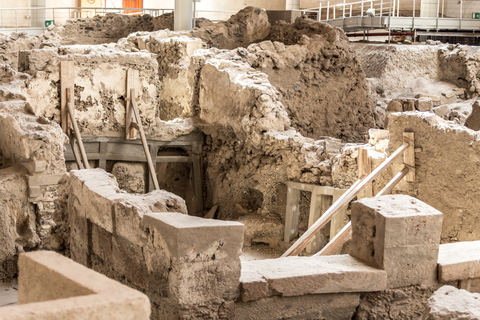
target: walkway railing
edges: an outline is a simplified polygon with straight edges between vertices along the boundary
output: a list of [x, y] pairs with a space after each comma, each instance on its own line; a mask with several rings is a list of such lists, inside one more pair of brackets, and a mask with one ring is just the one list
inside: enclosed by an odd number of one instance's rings
[[425, 30], [480, 30], [480, 19], [472, 19], [472, 10], [480, 13], [480, 7], [472, 9], [472, 7], [463, 4], [468, 0], [460, 0], [454, 4], [457, 8], [451, 9], [452, 5], [450, 2], [448, 12], [446, 10], [445, 0], [440, 0], [432, 5], [428, 4], [421, 6], [421, 0], [415, 0], [410, 1], [400, 0], [343, 0], [343, 3], [330, 4], [339, 1], [329, 0], [319, 0], [319, 7], [311, 8], [299, 11], [305, 14], [315, 18], [319, 21], [327, 22], [335, 26], [350, 31], [355, 31], [375, 28], [393, 30], [405, 29], [414, 30], [418, 29]]
[[[388, 194], [404, 176], [407, 176], [407, 180], [414, 181], [415, 173], [414, 174], [415, 166], [414, 133], [408, 132], [404, 132], [403, 143], [397, 150], [372, 172], [363, 178], [354, 183], [310, 228], [281, 256], [283, 257], [297, 255], [315, 239], [315, 234], [326, 225], [343, 208], [358, 195], [369, 184], [376, 178], [390, 165], [400, 156], [404, 154], [404, 166], [400, 172], [381, 190], [377, 196]], [[351, 221], [316, 255], [324, 255], [333, 253], [351, 238]]]

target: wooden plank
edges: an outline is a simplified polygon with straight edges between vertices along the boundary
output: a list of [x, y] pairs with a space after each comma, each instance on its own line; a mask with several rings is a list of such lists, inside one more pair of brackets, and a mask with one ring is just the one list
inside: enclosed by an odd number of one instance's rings
[[76, 121], [75, 116], [73, 105], [73, 100], [71, 96], [71, 90], [67, 88], [66, 92], [67, 96], [67, 105], [71, 123], [73, 127], [74, 135], [77, 141], [78, 146], [80, 150], [80, 154], [83, 161], [83, 166], [84, 164], [85, 169], [90, 169], [90, 168], [86, 154], [83, 144], [80, 132]]
[[204, 218], [209, 219], [213, 219], [216, 212], [218, 208], [218, 205], [216, 205], [212, 207], [209, 211], [204, 217]]
[[[334, 238], [330, 240], [330, 241], [317, 255], [327, 255], [335, 253], [345, 242], [351, 239], [352, 233], [351, 220]], [[388, 194], [403, 177], [407, 174], [409, 169], [405, 166], [376, 196], [374, 197], [379, 197], [383, 195]]]
[[70, 129], [68, 135], [70, 143], [73, 156], [79, 170], [84, 169], [85, 169], [82, 162], [80, 157], [80, 153], [76, 144], [75, 145], [75, 140], [73, 132]]
[[317, 232], [328, 223], [334, 214], [336, 214], [339, 209], [350, 202], [366, 185], [371, 182], [388, 166], [400, 156], [409, 145], [408, 143], [405, 143], [400, 147], [389, 157], [369, 175], [353, 188], [353, 186], [335, 203], [330, 208], [322, 217], [297, 240], [282, 256], [283, 257], [294, 255], [298, 255], [312, 240], [312, 239]]
[[396, 175], [392, 179], [376, 196], [376, 197], [379, 196], [389, 194], [402, 178], [408, 174], [409, 170], [409, 168], [407, 167], [405, 167]]
[[342, 247], [344, 243], [351, 239], [352, 235], [352, 228], [351, 221], [346, 224], [335, 237], [321, 250], [316, 254], [313, 256], [328, 255], [332, 255]]
[[409, 143], [409, 147], [405, 150], [403, 158], [404, 165], [409, 169], [407, 174], [406, 177], [406, 181], [409, 182], [414, 182], [415, 180], [415, 156], [414, 137], [414, 133], [412, 132], [405, 132], [404, 131], [403, 136], [404, 143], [407, 142]]
[[[321, 216], [325, 211], [324, 208], [324, 201], [326, 196], [324, 196], [318, 193], [318, 190], [314, 189], [311, 195], [310, 208], [309, 213], [308, 227], [309, 229]], [[310, 254], [318, 251], [321, 245], [320, 240], [320, 234], [319, 236], [320, 230], [315, 235], [315, 240], [308, 244], [306, 248], [306, 252]]]
[[74, 90], [74, 61], [61, 61], [60, 75], [61, 87], [61, 95], [60, 99], [61, 107], [61, 119], [60, 119], [63, 132], [67, 133], [69, 127], [68, 118], [68, 114], [67, 99], [66, 90], [69, 89], [73, 94]]
[[[358, 169], [358, 176], [360, 179], [370, 174], [372, 171], [371, 159], [368, 156], [368, 150], [363, 147], [360, 147], [359, 150], [357, 159]], [[365, 192], [360, 192], [357, 196], [358, 200], [359, 199], [366, 197], [372, 197], [373, 195], [373, 187], [372, 183], [370, 183], [365, 186], [364, 191]]]
[[300, 213], [300, 190], [292, 188], [287, 185], [287, 193], [286, 214], [285, 221], [284, 240], [287, 244], [296, 237], [298, 233], [298, 228]]
[[[338, 213], [333, 216], [331, 220], [330, 229], [330, 239], [331, 239], [342, 229], [344, 225], [346, 220], [348, 220], [346, 206], [345, 206], [339, 210]], [[347, 191], [343, 189], [336, 189], [336, 192], [334, 193], [332, 201], [335, 202]]]
[[[150, 153], [143, 127], [137, 106], [137, 103], [135, 99], [132, 99], [131, 102], [132, 109], [137, 123], [139, 126], [139, 130], [141, 138], [149, 169], [150, 175], [153, 181], [155, 189], [158, 190], [160, 189], [156, 173]], [[131, 96], [135, 98], [135, 89], [131, 89]]]
[[[135, 99], [137, 97], [132, 95], [132, 89], [136, 89], [136, 82], [139, 77], [139, 71], [131, 68], [127, 70], [126, 87], [126, 102], [125, 106], [126, 112], [126, 139], [135, 139], [139, 128], [135, 129], [131, 125], [134, 120], [135, 115], [132, 109], [131, 99]], [[141, 123], [136, 122], [140, 127]]]
[[288, 187], [293, 188], [299, 190], [312, 192], [316, 185], [312, 184], [305, 183], [292, 181], [288, 181], [284, 183], [286, 183]]

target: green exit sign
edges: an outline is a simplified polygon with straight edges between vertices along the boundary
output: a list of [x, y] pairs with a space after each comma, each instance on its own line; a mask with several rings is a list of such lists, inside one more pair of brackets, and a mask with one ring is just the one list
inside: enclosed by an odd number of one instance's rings
[[478, 12], [476, 13], [472, 13], [472, 19], [480, 19], [480, 13]]

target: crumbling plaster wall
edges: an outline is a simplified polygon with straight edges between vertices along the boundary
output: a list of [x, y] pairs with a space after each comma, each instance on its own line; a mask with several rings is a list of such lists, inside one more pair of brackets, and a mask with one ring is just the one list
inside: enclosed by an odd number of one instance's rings
[[[25, 100], [18, 87], [24, 83], [28, 76], [17, 73], [7, 66], [2, 66], [0, 73], [3, 100], [0, 104], [0, 127], [2, 131], [0, 139], [0, 154], [2, 154], [2, 167], [0, 167], [0, 237], [3, 245], [0, 251], [0, 280], [11, 278], [15, 276], [17, 271], [16, 264], [18, 253], [38, 248], [60, 249], [62, 245], [57, 233], [63, 228], [65, 223], [61, 216], [55, 216], [55, 201], [57, 196], [57, 187], [46, 185], [40, 187], [41, 196], [35, 199], [30, 198], [30, 179], [41, 179], [40, 174], [53, 175], [65, 172], [65, 164], [63, 154], [63, 148], [66, 138], [57, 124], [42, 117], [35, 116], [31, 107]], [[41, 173], [29, 172], [24, 165], [30, 164], [41, 161], [44, 165]]]
[[83, 135], [116, 136], [123, 136], [125, 130], [127, 69], [139, 70], [139, 77], [133, 81], [136, 88], [136, 95], [140, 98], [139, 109], [144, 125], [155, 124], [155, 117], [158, 111], [158, 91], [160, 86], [157, 74], [158, 67], [157, 62], [151, 54], [144, 52], [120, 52], [111, 46], [63, 46], [58, 48], [23, 51], [20, 56], [20, 69], [29, 73], [33, 76], [24, 90], [28, 101], [36, 114], [60, 123], [60, 61], [75, 61], [75, 76], [74, 74], [75, 92], [76, 119]]
[[[403, 131], [415, 132], [415, 148], [421, 148], [420, 152], [415, 153], [416, 161], [415, 182], [399, 185], [399, 192], [411, 195], [429, 204], [445, 214], [442, 232], [442, 242], [450, 242], [476, 240], [480, 239], [478, 212], [480, 201], [475, 195], [480, 192], [480, 186], [478, 182], [480, 178], [480, 133], [454, 123], [442, 119], [431, 113], [408, 112], [391, 114], [389, 122], [390, 140], [388, 151], [390, 154], [401, 145]], [[393, 170], [400, 171], [400, 163]]]

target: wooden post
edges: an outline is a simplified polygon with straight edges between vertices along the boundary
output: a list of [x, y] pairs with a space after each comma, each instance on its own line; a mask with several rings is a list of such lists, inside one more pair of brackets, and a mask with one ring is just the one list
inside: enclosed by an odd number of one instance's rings
[[313, 239], [316, 233], [329, 222], [333, 215], [356, 196], [367, 184], [372, 182], [383, 170], [397, 159], [408, 147], [410, 143], [405, 143], [400, 147], [378, 167], [357, 185], [354, 188], [353, 186], [335, 203], [329, 209], [321, 218], [317, 220], [315, 224], [305, 232], [305, 234], [296, 241], [282, 256], [283, 257], [294, 255], [298, 255]]
[[126, 139], [135, 139], [137, 134], [137, 130], [133, 127], [131, 125], [134, 118], [130, 101], [130, 99], [134, 98], [131, 94], [131, 89], [136, 89], [136, 81], [139, 77], [139, 71], [134, 69], [127, 69], [126, 90], [126, 108], [125, 106], [126, 112]]
[[[73, 133], [72, 137], [73, 139], [73, 135], [77, 141], [84, 166], [86, 169], [90, 169], [88, 161], [82, 140], [80, 132], [75, 119], [75, 114], [73, 104], [71, 92], [69, 88], [66, 89], [67, 104], [70, 120], [71, 125], [72, 123], [73, 129]], [[74, 150], [73, 148], [72, 151]]]
[[[63, 132], [67, 134], [69, 127], [71, 127], [68, 121], [68, 117], [67, 94], [67, 90], [68, 88], [73, 95], [74, 91], [74, 61], [61, 61], [60, 75], [61, 85], [61, 97], [60, 101], [61, 105], [61, 118], [60, 120]], [[73, 107], [74, 97], [72, 97], [69, 102]]]
[[[358, 151], [357, 163], [358, 165], [358, 176], [360, 180], [364, 177], [369, 175], [372, 171], [371, 160], [368, 156], [368, 150], [363, 147], [360, 147]], [[357, 196], [358, 199], [361, 199], [365, 197], [371, 197], [373, 196], [372, 183], [368, 183], [365, 187], [364, 191], [359, 193]]]
[[404, 143], [407, 142], [409, 143], [409, 147], [405, 150], [403, 157], [404, 166], [408, 168], [408, 172], [406, 176], [406, 181], [409, 182], [414, 182], [415, 180], [415, 156], [414, 137], [414, 133], [412, 132], [404, 132], [403, 135], [403, 139]]
[[143, 127], [137, 106], [137, 103], [135, 93], [135, 89], [130, 89], [130, 99], [133, 113], [135, 117], [137, 128], [140, 133], [141, 138], [149, 169], [150, 175], [152, 179], [156, 190], [160, 190], [156, 173], [150, 153]]
[[300, 214], [300, 190], [296, 189], [292, 187], [287, 184], [287, 192], [286, 215], [285, 219], [284, 242], [288, 243], [297, 236], [298, 232], [298, 226]]
[[[310, 209], [309, 213], [308, 228], [310, 228], [321, 216], [331, 205], [331, 197], [329, 196], [320, 194], [316, 188], [312, 190], [311, 196]], [[320, 248], [321, 244], [319, 235], [320, 231], [318, 231], [315, 236], [315, 240], [308, 244], [306, 248], [307, 253], [317, 252]]]

